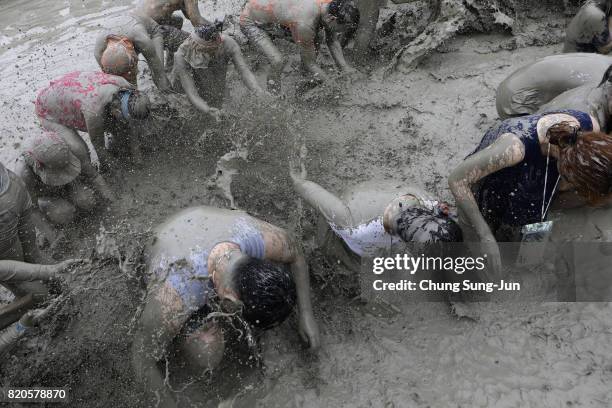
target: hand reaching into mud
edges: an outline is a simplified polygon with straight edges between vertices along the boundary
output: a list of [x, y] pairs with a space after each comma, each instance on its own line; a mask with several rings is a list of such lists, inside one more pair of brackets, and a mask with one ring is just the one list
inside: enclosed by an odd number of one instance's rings
[[291, 179], [295, 182], [300, 181], [306, 180], [307, 176], [307, 171], [304, 163], [307, 155], [307, 148], [303, 143], [299, 148], [299, 153], [296, 158], [289, 163], [289, 170]]
[[214, 119], [216, 123], [220, 123], [224, 117], [224, 113], [222, 110], [215, 108], [210, 108], [207, 113], [210, 117]]
[[88, 263], [89, 261], [85, 259], [71, 259], [60, 262], [54, 266], [54, 274], [74, 273], [74, 266], [81, 265]]
[[299, 329], [299, 333], [303, 341], [306, 342], [311, 350], [317, 350], [320, 346], [320, 336], [317, 324], [314, 319], [311, 313], [300, 313]]
[[20, 318], [19, 323], [26, 329], [35, 327], [39, 325], [41, 321], [47, 317], [51, 311], [49, 307], [42, 309], [37, 309], [29, 311]]

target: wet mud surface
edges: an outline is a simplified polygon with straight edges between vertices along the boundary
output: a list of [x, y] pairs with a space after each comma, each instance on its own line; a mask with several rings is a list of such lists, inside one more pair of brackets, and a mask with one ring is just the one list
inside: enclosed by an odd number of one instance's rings
[[[427, 55], [416, 69], [392, 74], [384, 79], [338, 79], [332, 85], [305, 90], [295, 58], [286, 71], [287, 99], [266, 107], [249, 99], [234, 73], [226, 109], [237, 116], [217, 127], [201, 121], [192, 111], [181, 112], [181, 121], [172, 121], [173, 111], [159, 108], [145, 133], [145, 164], [134, 168], [120, 158], [106, 174], [121, 197], [118, 203], [66, 230], [73, 244], [67, 255], [93, 259], [68, 286], [53, 318], [19, 344], [13, 355], [0, 364], [0, 383], [22, 386], [69, 386], [73, 407], [147, 406], [130, 366], [131, 332], [144, 291], [138, 254], [146, 242], [148, 230], [179, 209], [202, 204], [236, 207], [302, 235], [313, 279], [314, 304], [322, 335], [322, 348], [316, 356], [302, 349], [293, 319], [261, 336], [263, 367], [250, 367], [241, 351], [231, 352], [223, 368], [194, 382], [173, 371], [169, 380], [176, 391], [200, 391], [200, 398], [187, 399], [188, 392], [176, 392], [184, 406], [259, 407], [608, 407], [612, 405], [612, 306], [607, 303], [475, 303], [461, 320], [446, 302], [412, 302], [397, 308], [362, 303], [357, 296], [357, 277], [343, 274], [315, 248], [316, 215], [296, 198], [289, 184], [288, 165], [301, 143], [308, 148], [306, 163], [309, 178], [338, 193], [347, 186], [372, 179], [393, 179], [420, 186], [442, 198], [451, 200], [445, 179], [450, 169], [475, 147], [482, 135], [497, 119], [494, 100], [496, 86], [515, 68], [560, 50], [557, 37], [520, 45], [508, 31], [488, 34], [469, 32], [446, 41], [438, 50]], [[7, 25], [0, 33], [0, 72], [5, 80], [0, 86], [0, 159], [11, 167], [21, 142], [36, 132], [32, 103], [37, 89], [69, 69], [96, 69], [91, 51], [97, 27], [119, 22], [130, 3], [90, 1], [36, 2], [23, 14], [17, 1], [0, 4], [0, 22]], [[260, 66], [258, 58], [250, 56], [251, 64]], [[556, 21], [566, 21], [560, 9]], [[150, 83], [145, 72], [143, 84]]]

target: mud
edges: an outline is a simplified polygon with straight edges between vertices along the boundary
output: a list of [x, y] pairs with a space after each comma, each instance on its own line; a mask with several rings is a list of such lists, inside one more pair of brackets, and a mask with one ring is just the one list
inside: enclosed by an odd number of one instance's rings
[[[150, 229], [178, 209], [203, 204], [238, 207], [268, 221], [287, 227], [303, 237], [313, 278], [314, 307], [322, 335], [322, 350], [315, 356], [301, 348], [294, 318], [260, 338], [264, 367], [250, 368], [240, 353], [229, 355], [228, 362], [219, 372], [186, 386], [179, 374], [170, 375], [174, 389], [201, 391], [197, 406], [246, 407], [359, 407], [572, 406], [607, 407], [612, 405], [612, 364], [608, 346], [612, 341], [612, 308], [609, 304], [497, 303], [478, 304], [461, 320], [445, 302], [407, 303], [398, 310], [384, 305], [362, 304], [355, 295], [356, 277], [339, 274], [314, 248], [317, 216], [294, 196], [288, 178], [288, 161], [293, 158], [296, 144], [305, 143], [309, 151], [306, 161], [310, 179], [337, 193], [349, 185], [373, 179], [396, 179], [415, 184], [444, 199], [451, 200], [444, 177], [474, 147], [488, 127], [496, 122], [495, 88], [513, 70], [540, 57], [560, 51], [559, 32], [568, 19], [558, 4], [550, 18], [551, 7], [513, 8], [514, 2], [490, 2], [513, 21], [513, 28], [466, 23], [467, 16], [491, 14], [484, 2], [463, 1], [459, 28], [410, 63], [410, 69], [400, 69], [383, 79], [338, 79], [333, 85], [311, 89], [305, 85], [295, 56], [285, 71], [288, 98], [269, 107], [250, 100], [233, 72], [227, 110], [237, 117], [216, 127], [186, 109], [181, 124], [168, 120], [175, 112], [160, 105], [145, 134], [145, 163], [139, 167], [123, 166], [121, 158], [107, 175], [121, 197], [117, 203], [66, 231], [74, 246], [67, 255], [94, 259], [65, 290], [66, 296], [52, 320], [20, 343], [13, 356], [0, 365], [0, 384], [69, 386], [73, 406], [146, 406], [129, 365], [131, 331], [143, 294], [138, 256]], [[20, 144], [35, 126], [32, 104], [36, 89], [70, 69], [96, 69], [91, 50], [99, 24], [115, 25], [130, 6], [129, 2], [67, 1], [62, 4], [36, 1], [22, 15], [17, 1], [5, 1], [0, 7], [0, 22], [6, 26], [0, 34], [1, 112], [0, 159], [11, 165]], [[402, 40], [380, 40], [380, 68], [419, 35], [419, 28]], [[263, 79], [259, 57], [249, 57]], [[585, 225], [589, 216], [575, 215], [576, 225]], [[578, 235], [585, 241], [596, 232], [588, 230]], [[396, 20], [409, 21], [411, 17], [405, 13]], [[177, 393], [188, 406], [186, 392]], [[332, 66], [325, 52], [323, 66]], [[149, 84], [146, 73], [140, 75], [144, 85]]]

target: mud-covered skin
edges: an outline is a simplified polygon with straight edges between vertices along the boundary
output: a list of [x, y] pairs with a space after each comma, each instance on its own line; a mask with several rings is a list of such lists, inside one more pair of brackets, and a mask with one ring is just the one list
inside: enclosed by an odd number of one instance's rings
[[[319, 346], [318, 331], [312, 315], [308, 269], [301, 251], [295, 241], [282, 229], [251, 217], [244, 212], [208, 207], [194, 207], [175, 214], [156, 230], [154, 240], [145, 255], [148, 270], [152, 274], [149, 283], [149, 292], [133, 345], [133, 365], [138, 378], [142, 378], [146, 391], [155, 393], [161, 400], [161, 406], [168, 407], [176, 406], [174, 401], [165, 388], [163, 379], [155, 364], [167, 353], [168, 344], [179, 334], [182, 327], [192, 314], [176, 289], [164, 277], [169, 273], [159, 269], [159, 265], [189, 262], [193, 251], [208, 251], [207, 259], [208, 279], [212, 280], [217, 296], [233, 301], [239, 300], [233, 277], [239, 264], [243, 262], [246, 256], [238, 245], [230, 241], [234, 234], [231, 229], [237, 221], [247, 222], [258, 230], [264, 241], [264, 259], [290, 264], [297, 292], [300, 332], [314, 349]], [[206, 363], [199, 369], [213, 369], [220, 360], [223, 352], [223, 335], [213, 323], [191, 333], [185, 341], [186, 353], [191, 354], [196, 353], [203, 357], [191, 364]], [[184, 264], [195, 269], [195, 265]]]
[[537, 113], [541, 113], [569, 109], [576, 110], [588, 113], [594, 118], [594, 131], [609, 131], [611, 107], [609, 105], [609, 101], [611, 101], [612, 85], [608, 82], [598, 87], [596, 83], [590, 83], [564, 92], [539, 108]]
[[612, 63], [612, 57], [594, 54], [580, 53], [571, 53], [544, 57], [533, 63], [520, 68], [512, 73], [498, 86], [496, 94], [496, 107], [500, 118], [505, 119], [509, 117], [526, 115], [535, 113], [540, 107], [565, 91], [590, 83], [596, 85], [601, 79], [606, 70]]
[[[501, 268], [501, 259], [494, 232], [482, 214], [474, 194], [474, 188], [476, 184], [487, 176], [503, 169], [517, 165], [523, 161], [526, 153], [525, 146], [518, 136], [512, 133], [506, 133], [501, 135], [489, 146], [469, 156], [450, 173], [448, 180], [450, 189], [455, 198], [459, 216], [459, 221], [466, 242], [477, 242], [481, 244], [482, 252], [488, 255], [490, 276], [486, 276], [494, 280], [500, 278]], [[549, 144], [547, 133], [549, 128], [556, 123], [567, 122], [579, 127], [579, 122], [572, 116], [565, 114], [552, 114], [541, 117], [537, 122], [536, 127], [537, 135], [541, 150], [544, 155], [550, 154], [550, 159], [556, 159], [559, 153], [558, 148]]]
[[261, 95], [265, 93], [258, 83], [255, 76], [249, 68], [239, 46], [231, 36], [221, 34], [211, 41], [206, 41], [200, 38], [196, 34], [192, 34], [179, 48], [175, 56], [174, 68], [171, 75], [175, 90], [185, 93], [190, 102], [199, 110], [218, 119], [226, 91], [226, 80], [228, 64], [231, 61], [248, 89], [257, 95]]
[[342, 28], [329, 13], [328, 8], [330, 0], [250, 0], [245, 6], [240, 16], [240, 26], [242, 31], [252, 44], [267, 57], [271, 64], [271, 68], [268, 75], [268, 86], [270, 90], [279, 91], [280, 87], [281, 74], [286, 60], [273, 43], [271, 37], [266, 33], [264, 25], [272, 25], [284, 27], [291, 31], [292, 39], [300, 48], [302, 63], [307, 70], [320, 80], [327, 80], [327, 75], [316, 62], [316, 48], [315, 44], [317, 33], [321, 27], [325, 30], [327, 45], [337, 66], [344, 72], [355, 72], [354, 68], [350, 67], [345, 60], [340, 42], [338, 38], [338, 33]]
[[612, 3], [608, 0], [588, 0], [580, 9], [568, 26], [564, 45], [563, 52], [582, 52], [608, 54], [612, 49], [612, 38], [610, 34], [610, 10]]
[[161, 91], [166, 92], [171, 89], [170, 82], [165, 74], [162, 56], [158, 55], [153, 37], [161, 35], [156, 30], [156, 23], [147, 17], [140, 16], [135, 14], [131, 18], [129, 22], [104, 33], [99, 35], [96, 41], [94, 49], [94, 55], [98, 63], [102, 69], [101, 57], [107, 45], [107, 38], [109, 34], [123, 36], [131, 41], [136, 52], [143, 55], [151, 71], [152, 77], [154, 82]]
[[194, 26], [198, 26], [209, 23], [200, 13], [197, 0], [143, 0], [141, 5], [136, 10], [137, 13], [149, 17], [159, 24], [167, 24], [167, 22], [175, 11], [181, 11], [186, 18], [189, 19]]

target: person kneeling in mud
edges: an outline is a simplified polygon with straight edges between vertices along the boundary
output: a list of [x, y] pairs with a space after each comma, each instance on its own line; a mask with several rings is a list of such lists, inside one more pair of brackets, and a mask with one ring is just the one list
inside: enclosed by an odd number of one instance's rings
[[571, 21], [566, 31], [566, 37], [563, 52], [581, 52], [607, 54], [612, 50], [612, 38], [610, 34], [611, 17], [612, 11], [612, 0], [588, 0], [580, 9], [576, 15]]
[[596, 85], [612, 63], [612, 57], [603, 55], [582, 53], [572, 53], [544, 57], [513, 72], [498, 86], [496, 93], [496, 106], [500, 119], [506, 119], [510, 117], [534, 114], [547, 103], [564, 92], [588, 84]]
[[[458, 225], [449, 214], [450, 210], [448, 204], [434, 199], [428, 194], [416, 187], [397, 187], [401, 183], [393, 182], [370, 181], [354, 186], [343, 194], [343, 199], [336, 196], [319, 185], [306, 179], [306, 170], [302, 163], [301, 169], [291, 169], [291, 176], [296, 193], [322, 215], [327, 225], [320, 246], [331, 256], [338, 259], [352, 271], [359, 271], [361, 258], [365, 256], [377, 256], [381, 250], [389, 250], [392, 246], [402, 243], [417, 243], [426, 246], [446, 242], [462, 242], [462, 233]], [[335, 245], [338, 237], [343, 245]], [[330, 228], [334, 235], [329, 234]]]
[[204, 25], [196, 28], [194, 33], [184, 41], [175, 55], [175, 62], [173, 71], [171, 75], [175, 90], [185, 93], [192, 104], [200, 111], [220, 121], [222, 113], [221, 109], [226, 90], [226, 81], [228, 62], [231, 60], [247, 88], [257, 95], [262, 96], [267, 94], [259, 85], [254, 75], [249, 68], [237, 42], [230, 36], [222, 33], [223, 25], [221, 21], [214, 24]]
[[[186, 361], [201, 373], [214, 368], [221, 362], [225, 347], [225, 336], [216, 319], [205, 316], [220, 303], [241, 305], [242, 317], [248, 324], [260, 329], [266, 329], [281, 323], [290, 315], [297, 300], [299, 328], [300, 334], [313, 350], [319, 346], [319, 335], [311, 306], [308, 268], [298, 244], [282, 229], [252, 217], [241, 211], [202, 206], [190, 208], [177, 213], [156, 229], [154, 238], [145, 255], [149, 276], [147, 297], [132, 348], [133, 361], [136, 377], [143, 380], [146, 390], [157, 395], [160, 407], [177, 406], [164, 383], [164, 378], [157, 365], [168, 353], [172, 342]], [[204, 317], [204, 324], [191, 321], [199, 315]]]
[[559, 95], [541, 107], [537, 113], [550, 112], [568, 109], [576, 110], [589, 113], [594, 120], [594, 129], [600, 128], [603, 131], [610, 131], [610, 121], [612, 113], [612, 104], [608, 101], [612, 101], [612, 65], [610, 65], [599, 83], [589, 83], [567, 91]]
[[249, 0], [241, 13], [240, 22], [241, 29], [250, 42], [258, 48], [267, 57], [271, 64], [267, 80], [269, 91], [280, 92], [281, 76], [286, 61], [274, 44], [268, 32], [281, 31], [289, 33], [294, 42], [299, 46], [303, 65], [317, 80], [324, 81], [328, 79], [327, 75], [316, 62], [317, 52], [318, 32], [322, 27], [325, 31], [326, 41], [330, 52], [337, 66], [344, 72], [348, 73], [357, 72], [354, 68], [350, 67], [345, 60], [339, 36], [343, 35], [347, 40], [352, 37], [359, 23], [359, 11], [350, 0]]
[[150, 69], [154, 83], [163, 92], [171, 91], [171, 84], [164, 71], [163, 61], [156, 51], [154, 42], [151, 37], [157, 24], [147, 17], [131, 16], [130, 21], [123, 26], [115, 28], [110, 32], [104, 33], [97, 38], [94, 50], [94, 55], [102, 71], [109, 74], [123, 77], [136, 87], [137, 83], [139, 53], [143, 55]]
[[458, 206], [460, 224], [467, 242], [480, 243], [482, 253], [487, 255], [491, 280], [499, 280], [501, 276], [501, 258], [497, 240], [518, 241], [521, 226], [544, 221], [556, 192], [560, 191], [556, 204], [560, 206], [603, 205], [611, 198], [609, 194], [612, 186], [612, 137], [604, 133], [592, 132], [594, 119], [584, 112], [567, 110], [508, 119], [486, 133], [476, 150], [465, 159], [449, 176], [449, 185]]
[[101, 197], [112, 195], [107, 186], [93, 166], [85, 166], [89, 156], [79, 158], [70, 148], [68, 144], [56, 135], [48, 132], [30, 142], [17, 161], [16, 172], [24, 182], [34, 204], [33, 209], [33, 217], [35, 225], [50, 243], [54, 243], [59, 236], [49, 224], [58, 225], [65, 225], [71, 223], [77, 214], [91, 213], [98, 201], [95, 194]]
[[[134, 124], [136, 120], [146, 119], [149, 115], [149, 99], [138, 91], [124, 78], [99, 72], [83, 72], [77, 71], [65, 75], [51, 82], [49, 86], [39, 92], [35, 102], [35, 110], [42, 126], [46, 130], [57, 133], [70, 147], [82, 161], [82, 166], [86, 174], [92, 173], [89, 148], [83, 139], [79, 136], [78, 131], [87, 132], [96, 151], [101, 165], [105, 164], [105, 135], [106, 131], [128, 139], [134, 162], [141, 161], [140, 147], [135, 135], [128, 131], [128, 127]], [[112, 202], [113, 196], [108, 188], [99, 190], [104, 192], [104, 198]]]
[[[0, 306], [0, 330], [8, 328], [0, 333], [0, 355], [4, 351], [24, 334], [26, 329], [32, 327], [37, 319], [33, 319], [38, 315], [27, 311], [41, 302], [37, 297], [37, 294], [28, 293], [23, 295], [16, 294], [16, 299], [7, 305]], [[42, 284], [61, 279], [63, 273], [70, 269], [70, 267], [77, 263], [82, 262], [81, 260], [69, 260], [53, 265], [48, 265], [34, 264], [16, 261], [6, 260], [0, 260], [0, 283], [5, 286], [10, 287], [34, 282]]]

